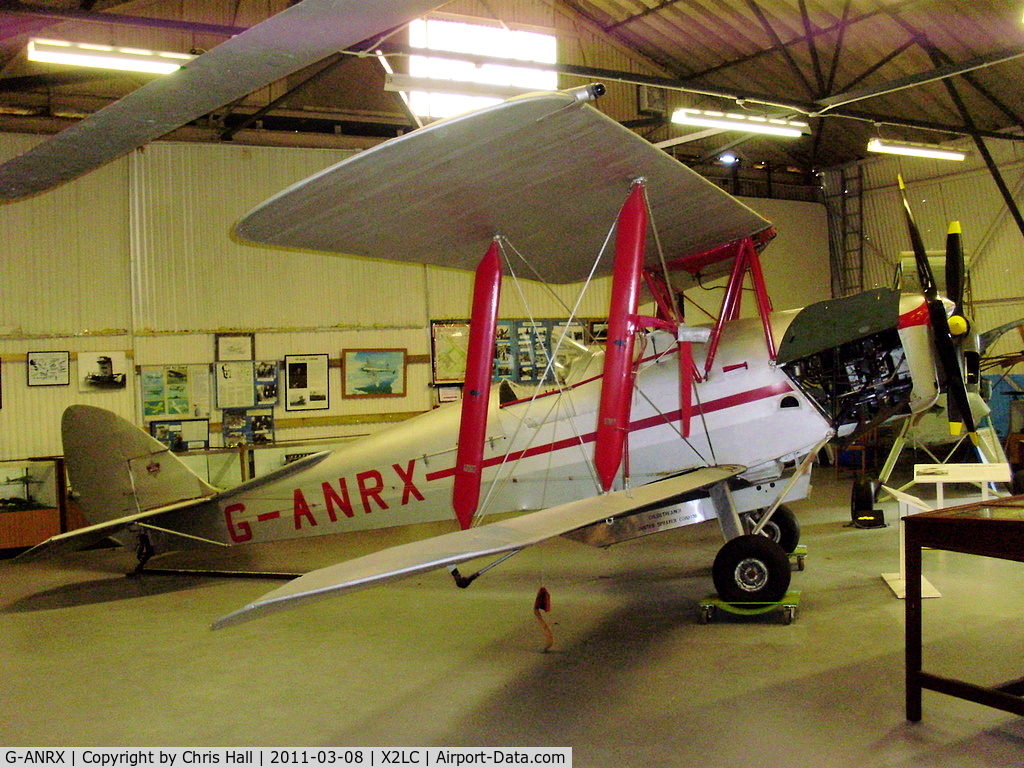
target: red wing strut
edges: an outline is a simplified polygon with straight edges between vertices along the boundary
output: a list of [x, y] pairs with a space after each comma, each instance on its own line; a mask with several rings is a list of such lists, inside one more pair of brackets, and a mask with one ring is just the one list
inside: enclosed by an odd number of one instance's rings
[[603, 491], [610, 491], [621, 462], [630, 418], [633, 381], [633, 357], [638, 305], [646, 238], [647, 216], [644, 183], [636, 183], [619, 216], [603, 379], [595, 445], [595, 464]]
[[484, 443], [486, 438], [498, 310], [500, 298], [501, 269], [498, 240], [494, 239], [476, 272], [464, 387], [453, 491], [453, 506], [461, 528], [469, 528], [478, 506], [480, 493]]

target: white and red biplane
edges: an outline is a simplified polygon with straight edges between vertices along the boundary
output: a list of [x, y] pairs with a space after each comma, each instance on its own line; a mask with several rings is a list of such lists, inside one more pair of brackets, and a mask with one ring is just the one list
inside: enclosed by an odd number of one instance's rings
[[[468, 362], [461, 406], [442, 407], [389, 428], [343, 449], [317, 454], [229, 490], [217, 490], [188, 470], [165, 446], [110, 412], [76, 404], [64, 413], [63, 436], [69, 476], [91, 526], [53, 538], [28, 554], [78, 547], [125, 530], [140, 537], [143, 561], [157, 538], [232, 545], [345, 531], [347, 522], [371, 514], [379, 527], [407, 520], [419, 510], [452, 509], [460, 529], [308, 573], [219, 621], [218, 627], [303, 602], [446, 566], [461, 587], [475, 579], [458, 571], [465, 561], [506, 556], [560, 534], [601, 546], [717, 517], [725, 541], [712, 567], [717, 591], [728, 602], [772, 602], [783, 598], [791, 580], [788, 556], [799, 540], [799, 526], [784, 502], [806, 496], [812, 460], [825, 442], [931, 406], [942, 389], [956, 405], [967, 395], [945, 307], [930, 279], [923, 280], [924, 296], [880, 290], [784, 312], [773, 311], [760, 266], [761, 252], [775, 234], [767, 220], [590, 105], [603, 89], [590, 86], [569, 91], [533, 94], [428, 126], [361, 153], [279, 194], [241, 220], [235, 234], [255, 243], [440, 265], [476, 271]], [[526, 261], [532, 279], [586, 285], [594, 277], [611, 276], [608, 338], [602, 349], [581, 350], [571, 369], [547, 376], [559, 384], [527, 394], [506, 383], [491, 387], [501, 273]], [[687, 324], [679, 299], [687, 286], [719, 277], [728, 278], [718, 318], [712, 325]], [[18, 159], [0, 168], [0, 191], [13, 198], [65, 180], [59, 173], [34, 175], [25, 169], [47, 166], [45, 144], [34, 161]], [[908, 207], [907, 216], [922, 275], [931, 275]], [[753, 291], [757, 316], [741, 317], [741, 298], [748, 285]], [[366, 3], [416, 14], [430, 3]], [[477, 526], [481, 513], [525, 513]], [[648, 317], [639, 313], [645, 289], [653, 309]], [[969, 407], [958, 410], [973, 433]], [[302, 2], [265, 24], [309, 5]]]

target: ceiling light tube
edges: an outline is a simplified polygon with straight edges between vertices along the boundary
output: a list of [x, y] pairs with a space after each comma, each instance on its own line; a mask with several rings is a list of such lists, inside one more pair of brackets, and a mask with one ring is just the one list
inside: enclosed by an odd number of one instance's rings
[[28, 60], [33, 61], [158, 74], [167, 74], [179, 69], [196, 57], [188, 54], [154, 51], [143, 49], [81, 43], [39, 38], [30, 38], [28, 45]]
[[870, 140], [867, 146], [867, 150], [873, 152], [959, 161], [963, 161], [966, 156], [966, 152], [948, 149], [938, 145], [907, 142], [899, 142], [875, 138]]
[[686, 108], [681, 108], [673, 113], [672, 122], [685, 125], [691, 125], [762, 134], [793, 138], [810, 133], [809, 125], [805, 122], [778, 118], [772, 118], [762, 115], [750, 115]]
[[395, 92], [424, 91], [434, 93], [444, 93], [471, 96], [479, 96], [506, 99], [536, 90], [535, 88], [472, 82], [468, 81], [412, 76], [399, 73], [387, 73], [385, 77], [384, 91]]

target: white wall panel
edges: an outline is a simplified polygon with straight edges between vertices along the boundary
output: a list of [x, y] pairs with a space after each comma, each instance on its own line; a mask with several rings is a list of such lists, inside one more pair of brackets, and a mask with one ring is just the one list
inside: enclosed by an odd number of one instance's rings
[[295, 182], [344, 158], [344, 151], [160, 143], [132, 157], [133, 233], [133, 274], [135, 283], [137, 331], [176, 332], [224, 329], [351, 327], [406, 327], [424, 322], [416, 303], [400, 300], [403, 291], [420, 292], [423, 274], [419, 267], [254, 246], [233, 240], [230, 232], [235, 222], [257, 204]]
[[[130, 327], [130, 294], [123, 290], [128, 271], [129, 245], [127, 186], [127, 165], [118, 160], [75, 182], [19, 202], [0, 205], [0, 262], [4, 266], [0, 289], [0, 329], [16, 336], [66, 335], [114, 330], [125, 331]], [[0, 155], [6, 159], [27, 150], [39, 140], [33, 137], [0, 133]]]
[[[896, 176], [901, 173], [906, 183], [908, 196], [927, 250], [944, 252], [948, 221], [957, 220], [961, 223], [965, 253], [968, 261], [970, 291], [977, 327], [982, 331], [1024, 316], [1024, 239], [982, 158], [970, 142], [965, 144], [970, 153], [963, 163], [912, 158], [880, 157], [863, 163], [864, 179], [863, 197], [865, 233], [865, 287], [891, 286], [899, 253], [911, 251]], [[1024, 150], [1018, 142], [988, 140], [987, 145], [1018, 206], [1024, 207]], [[1008, 337], [994, 351], [1009, 351], [1014, 343], [1019, 350], [1019, 337]]]

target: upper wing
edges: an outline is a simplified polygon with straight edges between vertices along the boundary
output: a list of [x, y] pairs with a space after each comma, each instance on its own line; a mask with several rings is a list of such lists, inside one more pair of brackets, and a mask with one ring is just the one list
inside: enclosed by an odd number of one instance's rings
[[[655, 146], [567, 92], [529, 94], [462, 116], [438, 122], [362, 152], [282, 192], [247, 215], [235, 228], [239, 237], [260, 243], [474, 270], [494, 236], [501, 235], [528, 258], [538, 274], [525, 276], [559, 284], [585, 280], [634, 179], [645, 177], [653, 221], [666, 256], [670, 260], [700, 252], [766, 230], [769, 222]], [[648, 247], [647, 262], [656, 265], [658, 257], [654, 242]], [[611, 274], [611, 258], [607, 258], [597, 274]]]
[[49, 189], [97, 168], [185, 124], [315, 62], [384, 31], [404, 23], [440, 4], [440, 0], [305, 0], [211, 49], [174, 73], [152, 81], [22, 155], [0, 166], [0, 199], [14, 200]]
[[213, 628], [220, 628], [318, 598], [357, 590], [485, 556], [490, 556], [524, 548], [555, 536], [726, 480], [743, 471], [738, 465], [706, 468], [637, 488], [584, 499], [494, 523], [451, 533], [391, 548], [311, 572], [264, 596], [258, 600], [216, 621]]

